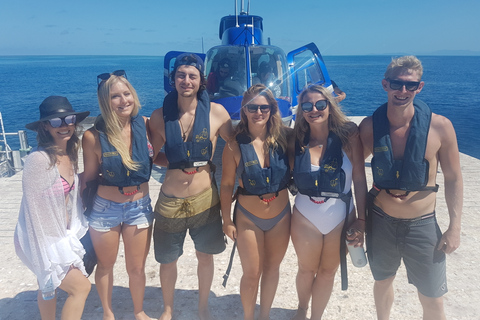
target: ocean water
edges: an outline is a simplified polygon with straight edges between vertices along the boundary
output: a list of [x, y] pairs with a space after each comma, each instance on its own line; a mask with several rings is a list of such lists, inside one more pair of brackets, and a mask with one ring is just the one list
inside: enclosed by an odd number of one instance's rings
[[[38, 107], [42, 100], [50, 95], [62, 95], [68, 98], [76, 110], [82, 111], [89, 110], [94, 117], [99, 113], [96, 92], [97, 87], [96, 76], [101, 73], [122, 69], [126, 70], [128, 79], [136, 89], [142, 104], [142, 115], [149, 116], [155, 108], [161, 107], [163, 100], [163, 57], [159, 56], [0, 56], [0, 110], [3, 116], [5, 129], [8, 133], [23, 130], [25, 124], [38, 119]], [[434, 112], [445, 116], [451, 120], [456, 130], [460, 151], [480, 159], [480, 69], [480, 57], [427, 56], [418, 56], [423, 63], [425, 87], [418, 97], [426, 102]], [[342, 103], [346, 115], [357, 116], [371, 115], [376, 108], [386, 101], [386, 95], [381, 86], [381, 80], [387, 65], [391, 60], [391, 56], [325, 56], [324, 59], [331, 77], [348, 96]], [[18, 139], [8, 136], [8, 142], [13, 149], [18, 147]], [[35, 145], [35, 134], [29, 131], [28, 135], [30, 144]]]
[[[459, 146], [461, 152], [480, 159], [480, 56], [417, 56], [422, 62], [424, 70], [422, 79], [425, 83], [423, 90], [417, 97], [427, 103], [433, 112], [444, 116], [451, 120], [455, 129]], [[328, 56], [324, 59], [331, 77], [348, 96], [342, 103], [347, 114], [356, 116], [371, 115], [378, 106], [386, 102], [387, 97], [381, 85], [385, 69], [391, 60], [390, 56]]]

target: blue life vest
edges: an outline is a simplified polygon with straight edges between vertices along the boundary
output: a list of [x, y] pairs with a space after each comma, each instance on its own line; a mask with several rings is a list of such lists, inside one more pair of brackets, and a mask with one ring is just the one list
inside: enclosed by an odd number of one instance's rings
[[126, 168], [123, 163], [120, 155], [114, 146], [111, 145], [105, 132], [105, 123], [101, 116], [97, 118], [95, 125], [99, 135], [102, 152], [102, 162], [101, 166], [102, 176], [102, 185], [123, 187], [134, 186], [138, 186], [145, 182], [149, 182], [152, 166], [152, 160], [149, 153], [145, 122], [142, 116], [138, 115], [131, 118], [132, 152], [132, 160], [141, 166], [138, 170], [131, 171]]
[[262, 168], [259, 162], [257, 155], [249, 137], [245, 134], [241, 134], [236, 137], [241, 153], [241, 160], [238, 166], [242, 168], [241, 175], [243, 186], [245, 190], [242, 194], [257, 195], [261, 195], [271, 193], [276, 193], [286, 188], [290, 178], [290, 173], [289, 160], [287, 154], [278, 146], [275, 151], [271, 150], [269, 152], [269, 159], [270, 163], [268, 168]]
[[[351, 189], [346, 193], [344, 193], [346, 180], [346, 176], [345, 172], [342, 168], [343, 162], [343, 154], [342, 143], [339, 137], [334, 133], [330, 131], [328, 136], [326, 149], [320, 164], [320, 170], [311, 172], [311, 161], [309, 148], [305, 147], [303, 153], [297, 140], [295, 144], [295, 161], [294, 165], [293, 178], [299, 192], [310, 197], [310, 200], [316, 203], [311, 197], [325, 197], [326, 199], [320, 203], [327, 201], [330, 198], [338, 198], [345, 202], [345, 218], [342, 229], [340, 240], [340, 258], [342, 286], [342, 290], [346, 290], [348, 286], [348, 282], [346, 258], [346, 248], [345, 243], [347, 227], [347, 219], [350, 212], [350, 206], [352, 195]], [[305, 137], [304, 145], [308, 145], [309, 133], [307, 133]]]
[[429, 163], [425, 158], [425, 154], [432, 113], [429, 107], [417, 98], [414, 102], [415, 113], [410, 123], [410, 131], [406, 143], [403, 159], [398, 160], [394, 159], [390, 135], [390, 125], [387, 116], [387, 102], [377, 109], [372, 116], [373, 124], [373, 157], [371, 162], [374, 184], [380, 189], [395, 189], [409, 191], [417, 191], [431, 189], [426, 187], [429, 176]]
[[[293, 174], [293, 178], [299, 192], [310, 197], [315, 197], [340, 198], [344, 196], [344, 192], [346, 176], [342, 168], [343, 162], [343, 156], [342, 143], [339, 137], [334, 133], [330, 131], [325, 152], [320, 164], [320, 170], [311, 172], [311, 160], [308, 146], [302, 151], [297, 140], [295, 146], [295, 158]], [[305, 145], [308, 145], [308, 133], [305, 138]]]
[[165, 97], [163, 105], [163, 114], [165, 126], [165, 153], [169, 163], [168, 169], [181, 169], [205, 166], [209, 163], [212, 156], [212, 143], [210, 139], [210, 124], [209, 120], [210, 114], [210, 102], [207, 91], [203, 91], [197, 105], [193, 127], [193, 137], [191, 141], [184, 142], [179, 122], [178, 101], [178, 93], [175, 89]]

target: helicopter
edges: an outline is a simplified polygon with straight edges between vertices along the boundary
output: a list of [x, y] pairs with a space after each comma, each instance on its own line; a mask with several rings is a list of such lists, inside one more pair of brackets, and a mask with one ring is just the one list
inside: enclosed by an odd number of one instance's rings
[[[228, 111], [233, 122], [239, 121], [243, 93], [249, 87], [257, 83], [262, 83], [270, 89], [276, 98], [283, 122], [288, 126], [294, 121], [298, 94], [307, 86], [314, 84], [322, 85], [335, 95], [330, 77], [323, 59], [317, 46], [312, 42], [294, 50], [286, 54], [281, 48], [271, 45], [269, 38], [267, 44], [264, 43], [263, 30], [263, 17], [256, 15], [252, 15], [245, 11], [242, 2], [239, 14], [235, 4], [235, 15], [221, 17], [219, 28], [219, 37], [221, 44], [210, 48], [206, 53], [195, 53], [204, 60], [207, 89], [211, 101], [221, 104]], [[164, 90], [166, 94], [174, 90], [169, 80], [169, 75], [173, 70], [176, 57], [185, 52], [179, 51], [169, 51], [164, 58]], [[219, 78], [223, 73], [227, 73], [216, 86], [208, 86], [214, 76]]]

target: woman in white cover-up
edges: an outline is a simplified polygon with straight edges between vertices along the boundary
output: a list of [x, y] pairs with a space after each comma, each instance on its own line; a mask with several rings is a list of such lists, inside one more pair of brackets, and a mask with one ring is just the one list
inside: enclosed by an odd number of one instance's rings
[[40, 119], [25, 126], [37, 132], [38, 147], [26, 158], [22, 180], [23, 196], [14, 238], [16, 253], [25, 265], [35, 273], [39, 285], [38, 304], [42, 320], [55, 319], [56, 309], [56, 300], [55, 289], [59, 288], [68, 293], [62, 312], [61, 319], [81, 319], [86, 299], [91, 287], [82, 259], [85, 252], [80, 240], [87, 232], [87, 224], [82, 212], [82, 204], [79, 193], [80, 187], [78, 175], [78, 150], [80, 141], [76, 133], [76, 124], [86, 118], [90, 112], [75, 112], [67, 99], [59, 96], [50, 96], [44, 100], [40, 106]]

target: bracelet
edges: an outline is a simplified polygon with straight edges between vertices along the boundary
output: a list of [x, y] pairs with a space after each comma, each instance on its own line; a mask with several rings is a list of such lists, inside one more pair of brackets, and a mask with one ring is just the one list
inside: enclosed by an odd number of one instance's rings
[[361, 218], [358, 218], [356, 219], [364, 222], [366, 222], [366, 220]]

